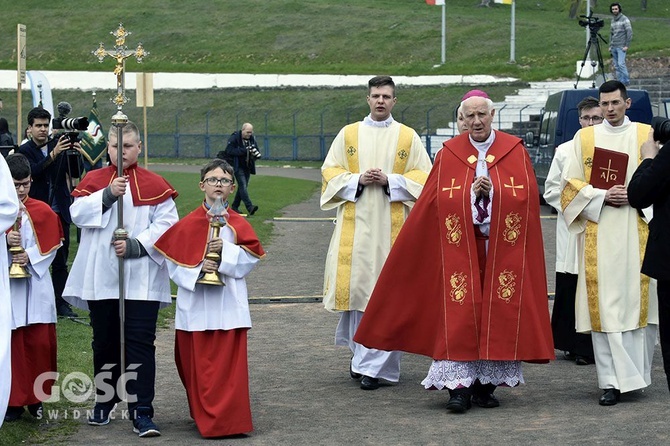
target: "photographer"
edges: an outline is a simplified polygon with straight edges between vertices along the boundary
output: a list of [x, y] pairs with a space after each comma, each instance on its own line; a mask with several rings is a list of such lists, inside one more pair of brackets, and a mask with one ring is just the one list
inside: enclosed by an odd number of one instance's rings
[[254, 215], [259, 207], [253, 204], [248, 193], [248, 184], [250, 179], [250, 175], [256, 175], [255, 161], [261, 157], [256, 141], [253, 135], [253, 126], [249, 123], [244, 123], [239, 131], [233, 132], [228, 140], [225, 151], [221, 151], [217, 154], [217, 158], [223, 159], [229, 162], [233, 166], [235, 176], [237, 183], [237, 191], [231, 207], [234, 211], [239, 212], [240, 203], [243, 201], [249, 214]]
[[[649, 131], [649, 139], [640, 147], [640, 152], [643, 159], [634, 173], [627, 189], [629, 204], [639, 210], [653, 205], [653, 218], [649, 224], [649, 234], [641, 272], [657, 280], [659, 323], [660, 338], [665, 372], [670, 390], [670, 230], [670, 174], [670, 119], [655, 118], [652, 122], [653, 131]], [[665, 144], [659, 151], [660, 142]]]
[[19, 152], [26, 156], [30, 162], [33, 181], [29, 196], [46, 203], [59, 215], [64, 233], [64, 239], [63, 244], [52, 264], [52, 277], [56, 299], [56, 307], [58, 316], [77, 317], [68, 304], [62, 298], [62, 293], [68, 276], [67, 263], [69, 248], [69, 231], [71, 220], [69, 209], [71, 202], [69, 181], [80, 176], [81, 158], [79, 154], [81, 148], [78, 142], [73, 142], [67, 134], [49, 139], [49, 124], [52, 116], [48, 111], [40, 107], [35, 107], [28, 114], [28, 132], [31, 138], [19, 147]]

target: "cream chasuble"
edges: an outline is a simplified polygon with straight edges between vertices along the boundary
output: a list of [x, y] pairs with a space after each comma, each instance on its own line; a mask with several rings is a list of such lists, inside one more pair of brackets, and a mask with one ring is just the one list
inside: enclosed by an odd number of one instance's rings
[[[337, 221], [326, 261], [324, 284], [324, 307], [331, 311], [365, 310], [378, 276], [394, 241], [412, 206], [420, 194], [431, 167], [431, 161], [419, 137], [413, 129], [391, 120], [388, 126], [379, 127], [356, 123], [347, 126], [341, 130], [333, 142], [322, 168], [323, 183], [321, 199], [321, 209], [326, 210], [337, 208]], [[345, 200], [343, 191], [358, 183], [359, 174], [371, 168], [380, 168], [389, 177], [389, 184], [394, 188], [400, 187], [403, 201], [393, 201], [395, 193], [386, 194], [383, 188], [377, 185], [368, 185], [354, 201]], [[393, 174], [403, 178], [395, 179]]]
[[603, 204], [606, 190], [593, 188], [588, 182], [591, 174], [591, 166], [594, 146], [629, 154], [625, 185], [629, 182], [640, 161], [639, 147], [647, 137], [650, 126], [626, 121], [622, 126], [613, 127], [606, 123], [580, 130], [573, 139], [574, 150], [569, 151], [563, 182], [564, 186], [561, 198], [564, 216], [571, 232], [578, 234], [579, 276], [576, 300], [576, 327], [578, 332], [597, 332], [614, 333], [634, 330], [658, 322], [656, 282], [641, 274], [640, 270], [648, 233], [647, 224], [630, 205], [615, 207]]

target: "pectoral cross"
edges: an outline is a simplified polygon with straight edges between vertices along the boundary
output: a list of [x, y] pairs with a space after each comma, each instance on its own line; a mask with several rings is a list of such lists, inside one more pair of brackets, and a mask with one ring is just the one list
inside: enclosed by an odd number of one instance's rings
[[455, 182], [455, 178], [452, 178], [451, 181], [451, 187], [446, 187], [442, 188], [442, 191], [449, 191], [449, 197], [450, 199], [453, 198], [453, 190], [460, 190], [461, 188], [461, 186], [454, 186]]
[[114, 51], [109, 51], [105, 50], [103, 42], [100, 43], [98, 49], [92, 52], [98, 59], [101, 64], [104, 61], [105, 57], [109, 56], [116, 60], [116, 64], [114, 72], [117, 78], [117, 93], [115, 97], [110, 100], [117, 105], [117, 109], [121, 110], [122, 106], [129, 101], [124, 92], [125, 88], [124, 82], [125, 66], [125, 59], [133, 56], [137, 59], [138, 63], [142, 62], [144, 58], [150, 54], [143, 47], [141, 42], [134, 51], [129, 51], [125, 45], [125, 38], [132, 33], [125, 29], [121, 22], [117, 30], [109, 33], [115, 36]]
[[504, 187], [508, 188], [512, 188], [513, 196], [515, 197], [517, 196], [516, 189], [522, 189], [525, 187], [522, 185], [515, 185], [514, 182], [514, 177], [510, 177], [510, 180], [511, 184], [504, 184]]

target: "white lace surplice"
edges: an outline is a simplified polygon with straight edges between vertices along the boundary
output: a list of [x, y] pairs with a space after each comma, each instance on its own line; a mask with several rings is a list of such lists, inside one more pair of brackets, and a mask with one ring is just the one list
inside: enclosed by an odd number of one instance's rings
[[487, 360], [465, 361], [455, 361], [442, 360], [433, 361], [426, 377], [421, 383], [427, 389], [452, 389], [472, 386], [477, 379], [483, 384], [493, 384], [497, 386], [506, 386], [513, 387], [524, 383], [521, 361], [491, 361]]

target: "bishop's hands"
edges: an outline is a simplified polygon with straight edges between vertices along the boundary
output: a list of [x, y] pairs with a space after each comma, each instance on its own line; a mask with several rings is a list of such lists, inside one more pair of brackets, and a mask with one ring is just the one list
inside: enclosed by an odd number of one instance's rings
[[365, 186], [375, 184], [382, 186], [388, 186], [388, 176], [379, 168], [372, 168], [367, 170], [361, 174], [359, 180], [359, 184]]
[[475, 178], [472, 188], [477, 198], [482, 197], [488, 197], [492, 186], [491, 182], [489, 178], [485, 176], [480, 176]]

